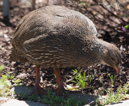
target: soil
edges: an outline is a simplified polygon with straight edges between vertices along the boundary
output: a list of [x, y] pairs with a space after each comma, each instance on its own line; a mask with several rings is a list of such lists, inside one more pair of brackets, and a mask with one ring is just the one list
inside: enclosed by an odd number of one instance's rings
[[[125, 84], [129, 83], [129, 44], [129, 34], [127, 30], [127, 32], [123, 32], [119, 27], [125, 24], [123, 23], [115, 24], [115, 26], [108, 29], [105, 24], [98, 23], [98, 21], [94, 19], [90, 13], [90, 12], [94, 13], [94, 10], [90, 8], [85, 8], [85, 7], [81, 5], [77, 5], [77, 4], [74, 0], [72, 3], [67, 1], [67, 4], [66, 2], [62, 3], [60, 1], [59, 5], [65, 5], [70, 8], [77, 10], [85, 14], [89, 14], [89, 18], [91, 18], [95, 24], [99, 33], [98, 37], [107, 41], [115, 44], [120, 49], [122, 58], [120, 70], [120, 74], [118, 76], [116, 73], [114, 69], [110, 67], [103, 65], [98, 64], [98, 65], [88, 67], [88, 68], [73, 67], [73, 68], [60, 69], [61, 76], [65, 86], [66, 85], [76, 86], [78, 85], [70, 81], [75, 80], [74, 75], [75, 77], [75, 73], [70, 70], [75, 69], [81, 70], [82, 74], [84, 71], [86, 74], [86, 89], [83, 89], [83, 93], [86, 93], [95, 94], [99, 92], [102, 92], [102, 94], [106, 94], [102, 88], [109, 89], [111, 86], [111, 82], [110, 78], [107, 73], [111, 75], [116, 77], [114, 81], [114, 83], [113, 90], [116, 91], [119, 86], [123, 86]], [[0, 73], [0, 77], [8, 72], [11, 74], [15, 74], [15, 79], [21, 79], [22, 83], [27, 86], [34, 86], [35, 80], [35, 65], [28, 63], [13, 62], [9, 61], [9, 53], [10, 55], [12, 49], [11, 40], [13, 36], [13, 32], [16, 26], [22, 17], [26, 14], [32, 10], [30, 5], [29, 4], [29, 3], [19, 1], [18, 3], [14, 0], [15, 1], [11, 1], [10, 12], [10, 23], [6, 23], [3, 19], [2, 7], [0, 5], [0, 65], [4, 64], [4, 70]], [[41, 80], [42, 78], [41, 84], [40, 84], [43, 89], [52, 90], [56, 88], [57, 86], [54, 75], [53, 74], [53, 69], [47, 69], [41, 68], [41, 76], [42, 74]], [[129, 22], [129, 18], [125, 16], [126, 20], [125, 22]], [[113, 20], [117, 20], [119, 18], [112, 17]], [[41, 6], [37, 4], [36, 8], [40, 7]], [[110, 20], [107, 19], [107, 23], [110, 23]], [[91, 7], [96, 8], [96, 4]], [[48, 4], [43, 4], [42, 6], [46, 5], [50, 5]], [[98, 16], [99, 15], [99, 11], [98, 11], [97, 15]], [[114, 33], [116, 31], [120, 33]], [[117, 11], [120, 9], [116, 9]], [[96, 9], [100, 10], [99, 8]], [[115, 31], [113, 30], [114, 27]], [[108, 13], [109, 12], [105, 13], [108, 14]], [[90, 80], [91, 77], [91, 82]]]

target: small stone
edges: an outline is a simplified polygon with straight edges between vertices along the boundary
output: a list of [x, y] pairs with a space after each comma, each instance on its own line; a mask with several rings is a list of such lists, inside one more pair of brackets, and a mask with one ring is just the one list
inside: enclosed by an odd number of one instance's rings
[[[4, 97], [0, 97], [0, 104], [1, 104], [5, 103], [8, 99], [9, 98]], [[0, 106], [1, 106], [2, 105], [0, 105]]]
[[8, 98], [4, 97], [0, 97], [0, 101], [3, 100], [8, 100]]
[[29, 68], [27, 70], [28, 73], [32, 72], [32, 70], [33, 69]]
[[129, 10], [129, 3], [126, 7], [127, 10]]
[[18, 78], [23, 79], [27, 77], [27, 74], [23, 73], [21, 73], [21, 74], [16, 76], [16, 78]]
[[1, 106], [48, 106], [48, 105], [41, 103], [29, 101], [22, 101], [14, 99], [12, 99], [8, 101], [7, 102], [2, 104]]

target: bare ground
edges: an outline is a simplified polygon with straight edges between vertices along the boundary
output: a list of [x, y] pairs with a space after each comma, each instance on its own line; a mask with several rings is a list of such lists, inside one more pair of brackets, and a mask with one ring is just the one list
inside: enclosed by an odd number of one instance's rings
[[[117, 75], [116, 74], [115, 70], [107, 66], [101, 65], [89, 66], [91, 67], [85, 68], [81, 68], [77, 67], [64, 69], [60, 69], [61, 76], [65, 85], [68, 84], [72, 86], [76, 86], [76, 84], [71, 82], [71, 80], [75, 80], [74, 77], [75, 73], [71, 70], [76, 68], [82, 72], [86, 72], [86, 89], [83, 90], [83, 93], [86, 93], [95, 94], [99, 92], [103, 91], [103, 95], [107, 93], [102, 90], [103, 87], [101, 81], [103, 82], [105, 89], [106, 89], [110, 88], [111, 82], [107, 72], [111, 75], [116, 75], [114, 82], [114, 90], [115, 92], [120, 85], [122, 86], [129, 81], [129, 34], [121, 31], [122, 36], [121, 36], [117, 33], [107, 34], [109, 33], [105, 27], [96, 22], [96, 21], [93, 17], [93, 21], [95, 22], [98, 32], [102, 35], [98, 35], [98, 37], [107, 41], [115, 44], [121, 51], [122, 59], [120, 71], [121, 71], [119, 75]], [[10, 24], [6, 24], [3, 20], [2, 12], [2, 8], [0, 8], [0, 65], [4, 64], [4, 70], [0, 73], [0, 77], [8, 72], [11, 74], [15, 74], [15, 79], [20, 78], [23, 84], [27, 86], [34, 86], [35, 80], [35, 65], [29, 63], [11, 62], [9, 60], [9, 55], [11, 52], [12, 47], [11, 44], [11, 40], [13, 36], [13, 31], [16, 26], [21, 18], [26, 14], [31, 11], [31, 10], [30, 6], [21, 3], [15, 4], [12, 3], [11, 9], [10, 12], [11, 12], [10, 17]], [[40, 86], [44, 88], [42, 89], [48, 89], [52, 90], [56, 88], [57, 87], [53, 73], [53, 69], [43, 69], [42, 67], [41, 72], [43, 81]], [[81, 11], [79, 12], [85, 13], [87, 10], [83, 7], [82, 6], [78, 7], [77, 8], [76, 3], [73, 4], [75, 4], [74, 6], [66, 5], [70, 8], [71, 8]], [[93, 10], [87, 9], [90, 11], [86, 13], [88, 14], [91, 10], [93, 13]], [[89, 80], [90, 76], [91, 78], [91, 83]], [[92, 18], [90, 14], [89, 16]], [[14, 67], [11, 66], [14, 65]]]

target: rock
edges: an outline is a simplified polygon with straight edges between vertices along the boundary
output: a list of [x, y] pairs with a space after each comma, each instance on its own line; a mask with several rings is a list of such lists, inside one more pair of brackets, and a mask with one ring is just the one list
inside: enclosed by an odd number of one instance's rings
[[124, 100], [126, 101], [122, 101], [118, 103], [114, 103], [110, 105], [104, 105], [107, 106], [129, 106], [129, 100]]
[[[94, 106], [96, 100], [98, 96], [86, 94], [83, 94], [80, 92], [72, 94], [68, 94], [68, 98], [73, 98], [77, 100], [78, 101], [82, 101], [84, 105], [85, 104], [90, 104], [90, 106]], [[33, 91], [33, 87], [19, 86], [15, 86], [11, 89], [14, 90], [15, 93], [20, 95], [25, 94], [25, 96], [26, 96], [32, 92]]]
[[[4, 103], [8, 101], [9, 99], [5, 97], [0, 97], [0, 104], [3, 104]], [[0, 106], [1, 106], [2, 105], [0, 105]]]
[[68, 94], [69, 99], [70, 98], [74, 98], [78, 101], [82, 101], [85, 105], [95, 106], [95, 103], [97, 102], [95, 102], [98, 97], [98, 96], [86, 94], [79, 93], [75, 94], [77, 93], [73, 94]]
[[[79, 92], [78, 93], [70, 94], [68, 94], [68, 98], [73, 98], [77, 100], [78, 101], [84, 102], [82, 103], [86, 105], [83, 106], [95, 106], [95, 102], [98, 97], [98, 96], [86, 94], [83, 94]], [[15, 99], [11, 99], [13, 100], [10, 100], [5, 103], [4, 103], [1, 105], [0, 106], [49, 106], [47, 105], [42, 103], [30, 101], [20, 101]], [[15, 93], [20, 95], [24, 94], [26, 95], [30, 94], [33, 90], [33, 87], [19, 86], [14, 86], [12, 89]], [[126, 101], [122, 101], [118, 103], [116, 103], [109, 105], [105, 105], [108, 106], [129, 106], [129, 100], [124, 100]], [[103, 96], [102, 98], [98, 98], [100, 99], [104, 98]]]
[[11, 90], [11, 91], [16, 93], [18, 95], [22, 95], [23, 94], [28, 95], [33, 91], [33, 87], [20, 86], [14, 86]]
[[42, 103], [29, 101], [22, 101], [14, 99], [12, 99], [8, 101], [7, 102], [2, 104], [1, 106], [49, 106], [47, 105]]
[[21, 73], [21, 74], [16, 76], [16, 78], [23, 79], [24, 79], [28, 76], [27, 75], [26, 73]]
[[0, 100], [8, 100], [8, 98], [4, 97], [0, 97]]

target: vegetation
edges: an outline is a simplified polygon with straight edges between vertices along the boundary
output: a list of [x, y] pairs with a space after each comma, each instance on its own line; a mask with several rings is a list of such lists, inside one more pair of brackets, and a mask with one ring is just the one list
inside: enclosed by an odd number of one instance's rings
[[31, 95], [26, 98], [26, 96], [25, 94], [19, 95], [17, 95], [18, 100], [19, 99], [22, 99], [27, 98], [25, 99], [32, 101], [39, 102], [47, 104], [54, 106], [81, 106], [82, 105], [82, 101], [78, 101], [74, 98], [70, 98], [63, 96], [58, 96], [54, 93], [52, 93], [48, 91], [48, 95], [44, 95], [40, 97], [38, 97], [35, 95]]
[[5, 65], [1, 65], [0, 68], [0, 72], [3, 70], [4, 66]]
[[[129, 89], [129, 84], [125, 84], [122, 88], [122, 86], [119, 86], [118, 90], [115, 92], [113, 91], [113, 87], [114, 81], [116, 77], [114, 74], [114, 76], [109, 74], [110, 73], [107, 73], [110, 79], [111, 83], [110, 87], [111, 86], [110, 90], [106, 90], [102, 81], [101, 82], [103, 86], [103, 90], [106, 91], [107, 95], [103, 98], [102, 99], [102, 94], [97, 94], [100, 95], [97, 101], [97, 104], [95, 105], [103, 105], [101, 106], [107, 105], [112, 103], [116, 103], [121, 101], [121, 100], [129, 98], [127, 95], [127, 93]], [[85, 81], [86, 76], [85, 73], [81, 74], [81, 70], [79, 73], [76, 68], [75, 70], [72, 70], [76, 73], [75, 77], [76, 81], [72, 81], [72, 82], [77, 83], [80, 88], [82, 89], [86, 88], [86, 79]], [[91, 83], [92, 77], [90, 77], [94, 75], [92, 75], [89, 77], [89, 80]]]
[[[129, 17], [128, 10], [123, 6], [127, 6], [123, 3], [128, 4], [123, 1], [124, 2], [117, 2], [112, 4], [111, 5], [110, 0], [105, 0], [104, 2], [101, 0], [93, 0], [96, 2], [92, 3], [89, 3], [85, 1], [81, 1], [77, 0], [77, 1], [77, 3], [74, 3], [70, 6], [75, 6], [75, 9], [77, 6], [77, 9], [87, 15], [90, 19], [95, 20], [94, 22], [96, 25], [101, 25], [103, 26], [99, 26], [98, 31], [99, 33], [100, 31], [105, 33], [103, 37], [107, 37], [105, 36], [108, 35], [107, 39], [102, 38], [105, 40], [109, 39], [109, 37], [113, 36], [117, 36], [119, 35], [123, 37], [123, 39], [128, 40], [128, 39], [125, 34], [129, 31], [129, 26], [128, 21], [124, 20], [128, 17]], [[98, 98], [96, 105], [104, 105], [119, 102], [124, 99], [129, 98], [126, 94], [128, 93], [129, 88], [129, 84], [124, 84], [124, 86], [119, 86], [116, 92], [113, 91], [113, 86], [116, 76], [111, 75], [108, 73], [107, 73], [110, 79], [111, 84], [110, 85], [110, 89], [106, 90], [108, 89], [104, 86], [104, 84], [102, 80], [101, 82], [103, 86], [103, 91], [105, 91], [107, 95], [102, 98], [103, 99]], [[29, 100], [36, 101], [40, 101], [40, 102], [52, 105], [56, 105], [58, 106], [59, 104], [62, 106], [80, 106], [82, 103], [82, 101], [77, 101], [74, 99], [57, 96], [55, 96], [55, 94], [48, 93], [48, 95], [47, 96], [39, 97], [39, 98], [34, 95], [29, 96], [27, 99]], [[21, 84], [21, 80], [20, 79], [16, 79], [15, 81], [15, 75], [10, 75], [8, 71], [7, 74], [2, 76], [0, 79], [0, 96], [11, 96], [12, 94], [13, 93], [9, 90], [15, 85], [17, 85]], [[77, 85], [80, 87], [78, 89], [76, 88], [72, 88], [68, 90], [80, 90], [83, 89], [87, 87], [86, 85], [87, 81], [90, 85], [92, 81], [94, 75], [92, 73], [88, 78], [88, 80], [86, 80], [86, 74], [81, 72], [82, 71], [73, 70], [75, 73], [75, 80], [71, 82], [78, 84]], [[17, 95], [18, 98], [25, 98], [25, 94], [21, 94], [23, 95]], [[4, 65], [1, 65], [0, 67], [0, 71], [1, 73], [4, 68]], [[119, 8], [120, 6], [120, 10], [115, 8], [116, 4]], [[101, 97], [104, 96], [101, 94], [97, 94]], [[113, 37], [116, 39], [114, 40], [120, 39]], [[107, 27], [104, 29], [105, 25]], [[122, 66], [125, 67], [125, 64]], [[72, 0], [75, 2], [76, 0]], [[114, 33], [118, 33], [116, 34], [112, 34]], [[122, 46], [124, 45], [119, 44]], [[123, 61], [122, 65], [124, 63]], [[93, 87], [92, 87], [93, 89], [95, 88]]]
[[[121, 101], [122, 100], [129, 98], [129, 96], [127, 96], [127, 93], [129, 89], [129, 84], [124, 84], [124, 85], [122, 88], [121, 84], [116, 92], [113, 91], [113, 85], [115, 78], [115, 76], [111, 75], [108, 73], [108, 75], [110, 78], [111, 82], [111, 86], [110, 90], [106, 90], [102, 81], [101, 81], [103, 86], [103, 90], [107, 92], [107, 95], [103, 98], [101, 99], [103, 100], [99, 100], [99, 101], [100, 104], [98, 104], [103, 106], [106, 105], [113, 103], [117, 103]], [[102, 97], [101, 93], [100, 96]]]
[[71, 71], [75, 72], [75, 80], [77, 81], [70, 81], [76, 83], [77, 83], [80, 88], [82, 89], [86, 88], [86, 83], [85, 79], [86, 77], [85, 73], [81, 74], [81, 71], [78, 73], [77, 69]]
[[126, 84], [122, 87], [120, 86], [117, 91], [118, 92], [115, 92], [111, 91], [113, 90], [107, 91], [107, 96], [101, 101], [101, 105], [104, 105], [102, 106], [107, 105], [113, 103], [117, 103], [121, 101], [121, 100], [128, 99], [129, 99], [129, 96], [126, 95], [128, 90], [129, 90], [128, 86], [129, 88], [129, 84]]
[[[102, 81], [101, 82], [103, 86], [103, 90], [107, 92], [107, 94], [104, 98], [98, 98], [96, 102], [96, 105], [100, 105], [102, 106], [113, 103], [120, 102], [121, 100], [129, 98], [127, 95], [126, 95], [129, 89], [129, 84], [126, 84], [122, 87], [121, 85], [115, 93], [113, 90], [113, 84], [116, 76], [111, 75], [108, 73], [107, 73], [109, 77], [111, 82], [111, 86], [110, 90], [106, 90]], [[33, 101], [37, 102], [37, 101], [47, 104], [55, 106], [61, 105], [62, 106], [78, 106], [82, 105], [82, 101], [78, 101], [74, 98], [65, 98], [65, 96], [56, 96], [53, 92], [53, 94], [49, 92], [47, 93], [49, 94], [44, 96], [38, 97], [34, 95], [31, 95], [27, 97], [27, 100]], [[10, 88], [14, 85], [19, 85], [21, 81], [20, 79], [14, 80], [13, 80], [15, 76], [16, 75], [9, 75], [9, 73], [5, 74], [7, 75], [2, 75], [1, 79], [0, 80], [0, 96], [10, 96], [12, 95], [12, 91], [11, 93]], [[75, 71], [75, 77], [76, 81], [71, 81], [78, 84], [79, 88], [79, 89], [83, 89], [86, 88], [86, 79], [85, 81], [86, 76], [85, 73], [81, 73], [81, 71], [78, 72], [77, 69], [73, 70], [74, 73]], [[24, 94], [19, 95], [15, 96], [19, 99], [23, 98], [23, 99], [27, 96]], [[92, 77], [89, 77], [88, 81], [91, 82], [92, 78], [93, 75], [90, 76]], [[0, 66], [0, 71], [2, 71], [4, 67], [5, 66]], [[99, 97], [103, 97], [102, 96], [101, 94], [97, 94], [101, 96]]]
[[[12, 90], [10, 90], [14, 85], [18, 85], [21, 84], [21, 80], [20, 79], [14, 80], [13, 80], [15, 76], [16, 75], [10, 75], [8, 71], [6, 75], [2, 75], [2, 77], [0, 79], [0, 96], [11, 96], [13, 92], [10, 91]], [[4, 67], [2, 64], [0, 67], [0, 71], [2, 71]]]

